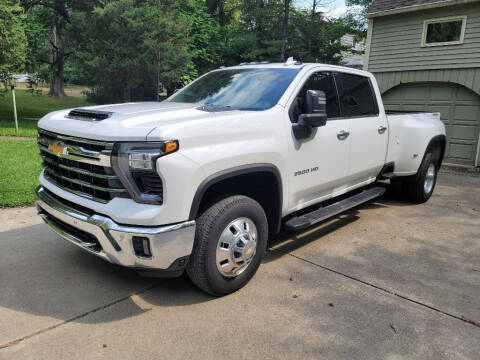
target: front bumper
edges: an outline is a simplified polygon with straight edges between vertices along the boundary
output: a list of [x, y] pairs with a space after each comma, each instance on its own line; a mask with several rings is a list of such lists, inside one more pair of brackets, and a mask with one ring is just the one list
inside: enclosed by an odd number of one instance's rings
[[[112, 263], [147, 271], [151, 270], [180, 271], [186, 264], [186, 258], [192, 253], [195, 231], [195, 222], [191, 221], [175, 224], [155, 227], [135, 226], [127, 226], [118, 224], [108, 217], [97, 214], [89, 213], [88, 209], [77, 207], [67, 201], [63, 201], [40, 185], [36, 191], [37, 200], [36, 204], [40, 215], [47, 224], [60, 236], [83, 249]], [[132, 241], [132, 237], [140, 237], [149, 239], [151, 256], [138, 256], [135, 252]]]

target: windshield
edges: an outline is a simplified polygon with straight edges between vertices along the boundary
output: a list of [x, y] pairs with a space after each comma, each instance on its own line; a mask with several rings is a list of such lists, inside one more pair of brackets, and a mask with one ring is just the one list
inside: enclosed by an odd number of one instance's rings
[[167, 101], [176, 102], [206, 104], [213, 106], [228, 107], [244, 110], [264, 110], [270, 108], [276, 104], [287, 88], [299, 71], [299, 69], [267, 68], [253, 68], [249, 69], [234, 69], [215, 71], [207, 74], [194, 82], [188, 87], [181, 90]]

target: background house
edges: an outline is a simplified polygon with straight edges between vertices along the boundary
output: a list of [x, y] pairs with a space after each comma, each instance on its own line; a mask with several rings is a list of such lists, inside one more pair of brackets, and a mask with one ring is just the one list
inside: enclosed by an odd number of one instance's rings
[[365, 47], [365, 40], [357, 41], [354, 35], [350, 34], [345, 34], [340, 40], [342, 45], [347, 46], [352, 49], [350, 51], [346, 51], [342, 52], [342, 62], [344, 65], [354, 67], [359, 69], [363, 69], [363, 63]]
[[378, 81], [387, 109], [439, 111], [447, 128], [448, 144], [446, 154], [447, 161], [453, 163], [480, 166], [480, 143], [479, 139], [480, 125], [480, 0], [376, 0], [367, 11], [369, 26], [365, 55], [365, 69], [374, 73]]

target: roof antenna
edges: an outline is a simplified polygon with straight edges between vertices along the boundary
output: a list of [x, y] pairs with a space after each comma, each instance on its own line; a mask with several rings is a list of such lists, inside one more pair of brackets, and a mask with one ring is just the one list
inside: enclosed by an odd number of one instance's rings
[[294, 65], [296, 62], [293, 57], [289, 57], [285, 63], [284, 65], [287, 66]]

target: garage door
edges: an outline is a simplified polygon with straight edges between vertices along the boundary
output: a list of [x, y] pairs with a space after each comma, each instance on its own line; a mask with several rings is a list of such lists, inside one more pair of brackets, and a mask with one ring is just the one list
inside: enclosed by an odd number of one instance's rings
[[391, 110], [402, 110], [423, 111], [440, 112], [442, 120], [446, 126], [448, 142], [445, 157], [449, 162], [470, 165], [479, 165], [478, 147], [480, 122], [480, 96], [465, 87], [453, 84], [437, 83], [417, 83], [400, 85], [386, 92], [383, 96], [386, 109]]

